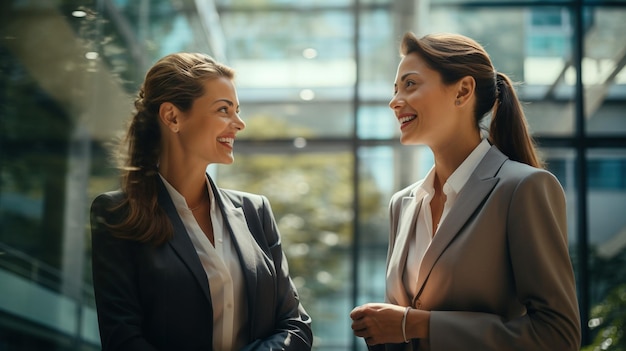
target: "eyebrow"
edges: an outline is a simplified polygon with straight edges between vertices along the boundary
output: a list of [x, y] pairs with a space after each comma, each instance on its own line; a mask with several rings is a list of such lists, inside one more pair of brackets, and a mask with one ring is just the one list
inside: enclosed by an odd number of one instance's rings
[[[413, 74], [418, 75], [419, 73], [415, 71], [411, 71], [404, 74], [400, 77], [400, 82], [403, 82], [408, 76], [413, 75]], [[394, 83], [394, 87], [397, 86], [397, 83]]]
[[230, 100], [225, 98], [221, 99], [217, 99], [213, 104], [215, 104], [223, 102], [227, 103], [228, 105], [232, 107], [233, 105], [234, 107], [234, 103]]
[[418, 72], [414, 71], [410, 71], [412, 72], [408, 72], [401, 76], [401, 77], [400, 81], [404, 81], [409, 75], [416, 74], [417, 76]]

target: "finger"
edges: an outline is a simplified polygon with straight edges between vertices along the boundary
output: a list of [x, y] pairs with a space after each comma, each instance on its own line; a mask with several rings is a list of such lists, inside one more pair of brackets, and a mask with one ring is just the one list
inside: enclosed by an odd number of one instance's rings
[[361, 306], [357, 306], [352, 310], [350, 314], [350, 318], [354, 320], [359, 319], [363, 317], [363, 314]]
[[378, 343], [374, 337], [368, 337], [363, 339], [365, 340], [365, 341], [367, 345], [374, 345], [378, 344]]
[[366, 329], [362, 329], [360, 330], [355, 330], [354, 333], [355, 336], [365, 338], [369, 337], [369, 334], [368, 334]]
[[354, 322], [353, 322], [351, 326], [352, 330], [355, 331], [359, 331], [367, 329], [365, 324], [362, 320], [358, 320]]

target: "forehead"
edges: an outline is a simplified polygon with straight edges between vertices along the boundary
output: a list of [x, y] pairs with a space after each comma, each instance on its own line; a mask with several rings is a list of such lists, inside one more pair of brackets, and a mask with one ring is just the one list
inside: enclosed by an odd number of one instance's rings
[[413, 71], [420, 73], [427, 71], [432, 71], [425, 62], [419, 55], [415, 53], [411, 53], [403, 57], [399, 63], [397, 72], [398, 74], [398, 78], [400, 78], [402, 74]]
[[233, 80], [227, 77], [217, 77], [209, 79], [204, 82], [204, 88], [205, 96], [215, 96], [215, 97], [227, 95], [236, 95], [235, 86]]

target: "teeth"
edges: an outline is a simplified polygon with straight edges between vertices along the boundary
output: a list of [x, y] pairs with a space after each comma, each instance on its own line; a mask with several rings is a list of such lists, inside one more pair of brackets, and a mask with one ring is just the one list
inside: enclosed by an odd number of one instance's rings
[[413, 115], [409, 116], [401, 117], [399, 120], [400, 123], [402, 124], [410, 121], [416, 119], [416, 115]]
[[227, 144], [233, 145], [234, 141], [234, 138], [218, 138], [217, 141], [223, 143], [229, 143]]

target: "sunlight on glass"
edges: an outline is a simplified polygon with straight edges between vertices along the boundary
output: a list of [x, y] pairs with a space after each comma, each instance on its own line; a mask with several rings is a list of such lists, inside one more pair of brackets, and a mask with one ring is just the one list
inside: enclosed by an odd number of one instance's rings
[[592, 329], [600, 325], [602, 321], [600, 318], [591, 318], [588, 323], [588, 327]]
[[[296, 137], [298, 138], [295, 138], [293, 143], [296, 148], [302, 148], [306, 147], [307, 142], [305, 138], [301, 137]], [[301, 92], [301, 98], [304, 100], [308, 100], [303, 97]]]
[[305, 243], [299, 243], [297, 244], [292, 244], [287, 248], [287, 252], [288, 252], [290, 257], [299, 257], [307, 255], [309, 252], [309, 245]]
[[316, 58], [318, 54], [316, 49], [312, 48], [307, 48], [303, 50], [302, 54], [304, 58], [311, 59]]
[[324, 232], [322, 235], [320, 240], [325, 244], [329, 246], [334, 246], [338, 244], [339, 242], [339, 237], [336, 233], [332, 232]]
[[332, 280], [332, 275], [329, 273], [325, 271], [320, 271], [317, 275], [316, 277], [319, 282], [323, 284], [327, 284], [331, 282]]
[[300, 91], [300, 98], [305, 101], [310, 101], [314, 99], [315, 97], [315, 93], [310, 89], [304, 89]]

